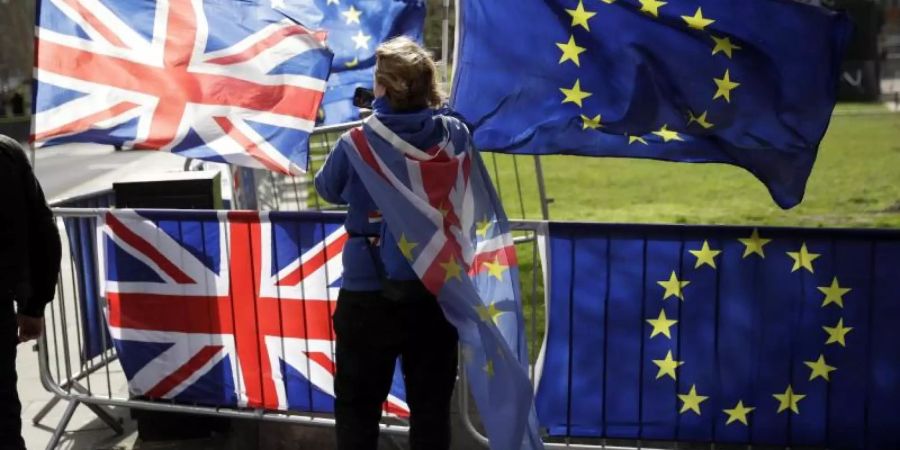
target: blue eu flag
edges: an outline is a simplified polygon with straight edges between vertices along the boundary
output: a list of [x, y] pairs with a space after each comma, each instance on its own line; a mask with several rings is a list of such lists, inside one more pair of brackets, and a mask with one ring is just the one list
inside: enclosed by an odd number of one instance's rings
[[426, 8], [424, 0], [272, 0], [275, 8], [308, 27], [325, 29], [328, 33], [327, 43], [334, 54], [332, 69], [319, 118], [322, 124], [334, 124], [359, 120], [359, 110], [351, 104], [356, 87], [372, 88], [376, 47], [382, 42], [396, 36], [405, 35], [421, 42]]
[[659, 226], [631, 226], [550, 223], [549, 228], [549, 268], [547, 336], [536, 404], [539, 420], [551, 435], [834, 449], [900, 449], [900, 413], [900, 352], [896, 349], [900, 338], [900, 232], [893, 230], [848, 230]]
[[694, 0], [681, 2], [652, 0], [462, 0], [459, 51], [452, 102], [455, 109], [476, 125], [475, 142], [481, 148], [512, 153], [634, 157], [690, 162], [717, 162], [737, 165], [750, 171], [767, 186], [776, 202], [786, 209], [799, 203], [835, 102], [841, 56], [851, 27], [843, 14], [789, 0]]

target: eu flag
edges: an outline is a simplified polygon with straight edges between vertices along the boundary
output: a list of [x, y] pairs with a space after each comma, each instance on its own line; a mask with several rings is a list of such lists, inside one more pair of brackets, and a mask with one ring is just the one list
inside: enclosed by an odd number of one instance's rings
[[359, 120], [359, 110], [351, 104], [356, 87], [372, 88], [376, 47], [382, 42], [396, 36], [405, 35], [421, 42], [426, 8], [424, 0], [273, 0], [274, 6], [288, 16], [309, 27], [325, 29], [328, 33], [328, 44], [334, 55], [331, 72], [320, 112], [319, 123], [334, 124]]
[[744, 167], [764, 183], [781, 208], [798, 205], [835, 103], [842, 52], [851, 28], [845, 15], [790, 0], [694, 0], [681, 2], [653, 0], [461, 0], [459, 53], [452, 102], [455, 109], [476, 125], [475, 142], [481, 148], [513, 153], [632, 157], [691, 162], [720, 162]]
[[899, 449], [900, 357], [896, 344], [900, 341], [900, 234], [895, 230], [828, 230], [727, 227], [634, 226], [551, 223], [549, 227], [549, 299], [545, 355], [536, 400], [539, 419], [551, 435], [841, 449]]

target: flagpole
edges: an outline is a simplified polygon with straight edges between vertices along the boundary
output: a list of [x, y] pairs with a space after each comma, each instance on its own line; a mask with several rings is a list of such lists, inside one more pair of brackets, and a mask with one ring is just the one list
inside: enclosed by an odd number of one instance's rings
[[443, 0], [444, 16], [442, 20], [442, 35], [441, 56], [441, 60], [443, 65], [442, 76], [442, 82], [446, 85], [449, 81], [449, 30], [450, 8], [450, 0]]

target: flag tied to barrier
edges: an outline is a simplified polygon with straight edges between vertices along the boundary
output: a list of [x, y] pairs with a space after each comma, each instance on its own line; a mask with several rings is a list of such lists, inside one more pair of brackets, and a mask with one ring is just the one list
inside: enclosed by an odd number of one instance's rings
[[374, 115], [367, 119], [364, 126], [353, 129], [343, 136], [338, 148], [346, 152], [354, 170], [377, 205], [400, 250], [429, 291], [435, 294], [447, 318], [457, 329], [468, 382], [493, 449], [543, 449], [537, 429], [531, 384], [526, 371], [528, 356], [524, 338], [518, 264], [510, 228], [501, 204], [479, 155], [472, 146], [469, 133], [459, 120], [445, 116], [435, 118], [444, 129], [444, 140], [430, 148], [417, 148], [392, 131]]
[[222, 0], [207, 1], [177, 0], [162, 1], [66, 0], [41, 0], [37, 14], [33, 140], [38, 145], [52, 145], [73, 142], [95, 142], [140, 149], [169, 151], [187, 157], [295, 174], [306, 170], [309, 136], [313, 129], [330, 70], [332, 54], [325, 46], [325, 33], [311, 31], [272, 8], [267, 0], [240, 1]]
[[335, 124], [360, 120], [359, 109], [353, 105], [353, 98], [356, 87], [372, 89], [373, 85], [376, 47], [382, 42], [398, 35], [405, 35], [421, 43], [427, 4], [422, 0], [271, 0], [273, 7], [308, 27], [327, 30], [329, 48], [334, 54], [331, 71], [318, 119], [320, 123]]
[[[341, 254], [348, 235], [341, 225], [343, 215], [237, 212], [146, 212], [119, 209], [103, 217], [99, 251], [109, 329], [132, 394], [182, 403], [310, 412], [334, 412], [334, 334], [331, 321], [342, 271]], [[385, 412], [406, 417], [409, 413], [399, 372], [384, 407]]]
[[690, 162], [718, 162], [741, 166], [762, 181], [780, 207], [789, 208], [799, 203], [836, 100], [842, 53], [850, 31], [848, 18], [825, 9], [788, 0], [694, 0], [681, 2], [652, 0], [463, 0], [460, 4], [459, 54], [454, 81], [452, 106], [476, 126], [475, 143], [479, 148], [512, 153], [631, 157]]
[[900, 399], [900, 296], [900, 232], [867, 230], [755, 229], [718, 227], [632, 226], [551, 223], [550, 228], [547, 338], [536, 402], [540, 422], [552, 435], [816, 448], [883, 449], [900, 447], [900, 416], [896, 412]]

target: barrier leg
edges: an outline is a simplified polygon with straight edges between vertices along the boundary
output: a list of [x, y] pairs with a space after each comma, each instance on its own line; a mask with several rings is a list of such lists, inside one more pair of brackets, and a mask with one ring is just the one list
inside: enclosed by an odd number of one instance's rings
[[[118, 435], [124, 434], [124, 429], [121, 424], [121, 419], [115, 417], [110, 413], [108, 409], [100, 405], [85, 403], [85, 406], [89, 409], [100, 419], [104, 422]], [[78, 383], [76, 381], [72, 386], [74, 390], [86, 395], [89, 395], [89, 391]]]
[[77, 407], [80, 402], [74, 400], [70, 400], [63, 415], [54, 432], [45, 450], [52, 450], [58, 447], [59, 442]]
[[58, 404], [61, 399], [59, 396], [54, 396], [51, 400], [46, 403], [34, 416], [32, 419], [32, 423], [38, 426], [45, 416]]
[[[85, 404], [96, 416], [104, 422], [118, 435], [124, 434], [124, 429], [121, 424], [121, 419], [114, 417], [107, 409], [100, 405], [90, 404]], [[31, 423], [38, 425], [55, 406], [59, 403], [62, 398], [57, 395], [43, 406], [33, 418]], [[70, 387], [78, 392], [82, 394], [89, 395], [89, 391], [77, 382], [73, 382], [63, 388]]]

